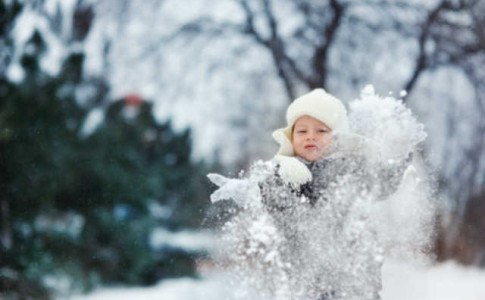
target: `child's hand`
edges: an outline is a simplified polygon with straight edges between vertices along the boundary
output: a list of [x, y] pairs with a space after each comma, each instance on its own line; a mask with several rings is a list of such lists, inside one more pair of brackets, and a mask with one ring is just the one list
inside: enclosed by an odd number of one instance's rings
[[242, 207], [246, 207], [249, 205], [261, 205], [260, 197], [260, 193], [259, 186], [253, 182], [248, 179], [238, 179], [228, 178], [218, 174], [211, 173], [207, 175], [208, 179], [219, 187], [219, 188], [211, 194], [210, 198], [213, 203], [223, 200], [227, 200], [231, 199], [235, 201], [238, 206]]
[[230, 179], [223, 176], [219, 174], [211, 173], [209, 174], [207, 174], [207, 176], [211, 182], [215, 184], [219, 187], [224, 186]]
[[278, 173], [284, 183], [292, 186], [298, 188], [302, 185], [312, 180], [312, 175], [308, 168], [300, 161], [297, 158], [288, 156], [281, 155], [277, 155], [275, 158], [279, 165]]

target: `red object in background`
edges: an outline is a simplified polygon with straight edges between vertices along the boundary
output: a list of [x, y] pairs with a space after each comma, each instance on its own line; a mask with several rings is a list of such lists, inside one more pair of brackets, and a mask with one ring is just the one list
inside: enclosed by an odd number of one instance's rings
[[132, 107], [137, 107], [141, 105], [144, 101], [142, 97], [136, 94], [129, 94], [124, 97], [124, 102], [125, 106]]

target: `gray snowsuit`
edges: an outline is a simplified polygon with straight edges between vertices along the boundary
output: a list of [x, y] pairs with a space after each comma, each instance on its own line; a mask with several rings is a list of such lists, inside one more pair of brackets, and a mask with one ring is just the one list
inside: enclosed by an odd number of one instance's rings
[[382, 252], [377, 235], [372, 226], [372, 216], [368, 210], [370, 202], [385, 198], [396, 191], [409, 160], [398, 165], [388, 166], [370, 166], [366, 160], [357, 156], [327, 158], [314, 163], [304, 162], [312, 173], [312, 180], [297, 188], [284, 184], [278, 174], [278, 165], [273, 176], [268, 176], [260, 185], [263, 204], [274, 220], [275, 225], [284, 237], [284, 245], [280, 251], [288, 266], [285, 271], [290, 279], [291, 299], [313, 299], [378, 300], [381, 287]]

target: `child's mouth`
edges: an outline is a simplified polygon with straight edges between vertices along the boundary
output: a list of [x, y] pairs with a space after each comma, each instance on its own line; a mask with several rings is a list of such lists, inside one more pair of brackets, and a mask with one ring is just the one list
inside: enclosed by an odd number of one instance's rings
[[304, 148], [307, 150], [315, 150], [317, 148], [316, 145], [306, 145]]

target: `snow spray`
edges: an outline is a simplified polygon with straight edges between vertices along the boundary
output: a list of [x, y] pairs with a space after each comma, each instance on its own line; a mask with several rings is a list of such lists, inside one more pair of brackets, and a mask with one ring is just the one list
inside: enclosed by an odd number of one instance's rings
[[[381, 268], [386, 257], [424, 259], [430, 247], [434, 222], [434, 205], [428, 177], [419, 162], [417, 151], [426, 137], [423, 126], [415, 118], [402, 101], [393, 97], [382, 97], [376, 94], [372, 86], [367, 86], [362, 92], [360, 97], [349, 104], [349, 120], [352, 134], [335, 142], [345, 151], [357, 149], [367, 162], [366, 167], [371, 177], [375, 177], [373, 188], [363, 188], [352, 174], [341, 176], [327, 187], [326, 200], [321, 199], [313, 205], [304, 205], [307, 201], [304, 196], [289, 197], [285, 187], [274, 187], [270, 196], [287, 204], [285, 209], [269, 210], [264, 204], [260, 185], [275, 174], [275, 161], [258, 161], [236, 178], [229, 178], [216, 174], [208, 174], [209, 179], [219, 187], [211, 196], [212, 202], [228, 203], [235, 212], [221, 225], [219, 237], [220, 245], [214, 256], [228, 275], [227, 284], [233, 299], [318, 300], [342, 299], [349, 300], [377, 300], [381, 289]], [[389, 178], [383, 178], [381, 173], [371, 171], [407, 162], [407, 169], [398, 175], [400, 180], [397, 189], [382, 199], [380, 185]], [[410, 161], [411, 153], [415, 157]]]

